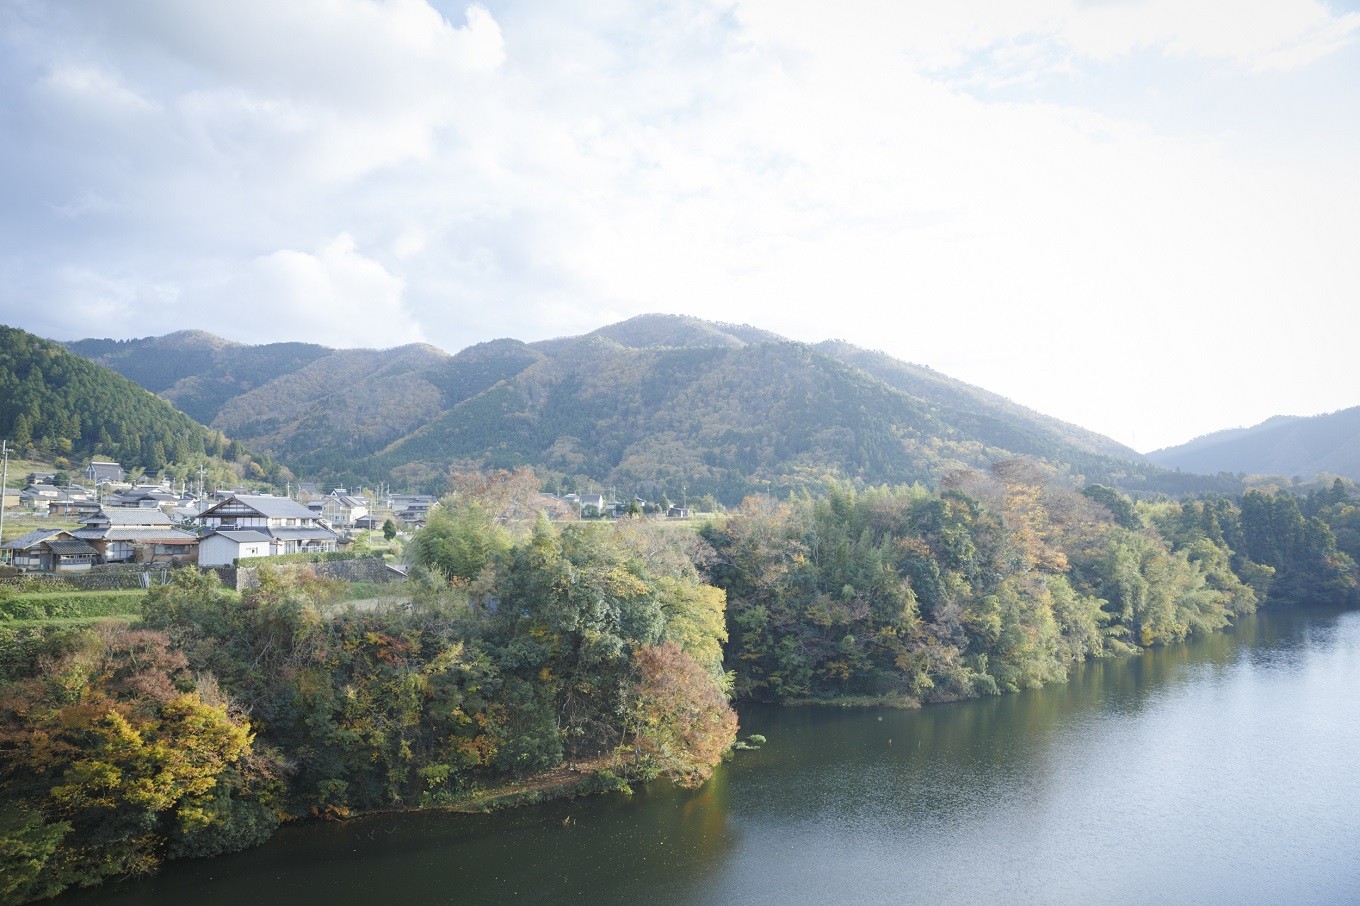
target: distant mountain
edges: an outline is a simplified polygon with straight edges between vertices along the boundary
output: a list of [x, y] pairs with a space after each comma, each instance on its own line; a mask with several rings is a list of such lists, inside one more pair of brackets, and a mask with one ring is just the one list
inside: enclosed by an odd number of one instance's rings
[[1225, 430], [1200, 437], [1180, 446], [1167, 448], [1148, 454], [1149, 459], [1164, 466], [1202, 474], [1225, 472], [1252, 474], [1270, 474], [1309, 479], [1323, 472], [1360, 480], [1360, 406], [1312, 417], [1276, 416], [1253, 427]]
[[211, 424], [228, 401], [281, 377], [289, 375], [334, 351], [315, 344], [293, 342], [252, 346], [229, 341], [203, 331], [185, 330], [158, 337], [120, 341], [105, 339], [89, 339], [65, 343], [71, 351], [108, 367], [173, 402], [182, 411], [203, 424]]
[[391, 480], [400, 485], [435, 487], [450, 468], [533, 466], [559, 482], [712, 494], [729, 501], [763, 488], [782, 492], [839, 478], [869, 483], [935, 481], [948, 472], [1021, 456], [1036, 458], [1082, 478], [1139, 490], [1204, 490], [1215, 482], [1163, 470], [1108, 438], [1029, 410], [994, 394], [915, 365], [835, 340], [811, 347], [747, 325], [721, 324], [684, 316], [644, 315], [579, 336], [529, 343], [506, 339], [479, 344], [451, 356], [423, 344], [387, 350], [330, 350], [301, 343], [246, 347], [193, 331], [110, 346], [112, 341], [81, 341], [70, 346], [161, 385], [164, 396], [212, 415], [211, 424], [289, 463], [299, 473], [344, 482]]
[[0, 434], [22, 453], [75, 461], [96, 457], [112, 458], [128, 469], [140, 467], [155, 472], [171, 462], [184, 462], [199, 454], [223, 454], [226, 441], [218, 432], [210, 431], [130, 379], [68, 351], [60, 345], [14, 328], [0, 326]]
[[525, 464], [565, 475], [583, 475], [621, 487], [661, 486], [672, 493], [680, 484], [730, 500], [763, 488], [784, 489], [817, 485], [831, 477], [871, 482], [933, 482], [952, 469], [986, 467], [995, 461], [1027, 455], [1088, 478], [1136, 489], [1179, 490], [1178, 485], [1207, 483], [1182, 480], [1142, 460], [1135, 451], [1088, 431], [1045, 417], [967, 384], [843, 343], [810, 347], [755, 330], [664, 317], [644, 316], [582, 336], [535, 345], [545, 356], [513, 378], [462, 403], [374, 459], [383, 470], [450, 461], [508, 467]]

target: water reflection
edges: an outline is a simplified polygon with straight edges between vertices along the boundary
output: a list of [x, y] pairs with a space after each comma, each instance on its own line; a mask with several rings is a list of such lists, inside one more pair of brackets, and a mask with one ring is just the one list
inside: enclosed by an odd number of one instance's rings
[[1360, 614], [1330, 612], [1249, 617], [1232, 632], [1122, 660], [1084, 664], [1066, 686], [915, 711], [751, 708], [743, 712], [743, 731], [769, 737], [762, 751], [741, 753], [698, 792], [657, 784], [629, 796], [599, 797], [486, 816], [412, 815], [289, 828], [266, 848], [196, 865], [175, 865], [151, 882], [66, 899], [130, 903], [260, 903], [497, 902], [825, 903], [830, 902], [1360, 902], [1360, 787], [1351, 764], [1360, 741], [1351, 692], [1360, 680]]

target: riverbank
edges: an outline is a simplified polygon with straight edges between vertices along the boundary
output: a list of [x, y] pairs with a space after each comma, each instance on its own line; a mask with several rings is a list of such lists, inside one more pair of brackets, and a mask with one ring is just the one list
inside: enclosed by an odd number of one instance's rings
[[750, 706], [742, 711], [743, 732], [761, 732], [770, 742], [719, 769], [710, 783], [697, 790], [650, 783], [628, 798], [599, 796], [469, 816], [414, 811], [366, 821], [314, 822], [284, 829], [268, 845], [216, 859], [172, 862], [156, 877], [68, 895], [63, 906], [231, 906], [244, 900], [346, 906], [386, 902], [630, 904], [657, 898], [667, 903], [978, 902], [1108, 903], [1277, 902], [1320, 904], [1351, 902], [1360, 886], [1360, 797], [1351, 766], [1360, 738], [1351, 692], [1360, 680], [1360, 612], [1313, 610], [1245, 616], [1236, 628], [1132, 656], [1087, 662], [1064, 684], [936, 708], [884, 710]]

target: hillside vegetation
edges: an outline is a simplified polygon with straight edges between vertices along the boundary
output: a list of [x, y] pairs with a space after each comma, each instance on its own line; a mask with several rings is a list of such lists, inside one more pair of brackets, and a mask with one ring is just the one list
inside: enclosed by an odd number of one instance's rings
[[428, 346], [338, 351], [285, 343], [249, 348], [193, 332], [131, 342], [88, 341], [72, 344], [188, 407], [208, 404], [204, 387], [214, 387], [211, 425], [287, 462], [298, 472], [346, 485], [380, 481], [440, 492], [449, 469], [533, 467], [558, 489], [610, 487], [647, 496], [711, 495], [731, 505], [757, 490], [776, 495], [844, 479], [860, 485], [937, 480], [951, 472], [1020, 456], [1038, 459], [1081, 480], [1096, 480], [1133, 491], [1236, 491], [1241, 484], [1229, 476], [1207, 478], [1164, 470], [1108, 438], [1026, 409], [990, 392], [841, 341], [808, 346], [747, 325], [720, 324], [681, 316], [644, 315], [579, 336], [527, 344], [509, 339], [480, 344], [450, 356]]
[[228, 452], [229, 441], [219, 432], [209, 430], [127, 378], [72, 353], [57, 344], [13, 328], [0, 326], [0, 437], [8, 438], [20, 454], [76, 460], [97, 456], [113, 459], [130, 469], [160, 470], [170, 464]]
[[488, 478], [477, 490], [446, 497], [411, 543], [410, 602], [388, 609], [325, 613], [335, 589], [309, 575], [261, 572], [261, 585], [238, 596], [192, 569], [144, 595], [142, 622], [132, 626], [0, 630], [0, 902], [21, 902], [110, 878], [154, 871], [165, 858], [208, 856], [262, 843], [284, 819], [479, 802], [479, 790], [579, 764], [598, 769], [577, 791], [617, 789], [622, 780], [663, 776], [698, 786], [737, 739], [737, 717], [727, 699], [915, 704], [1016, 692], [1065, 680], [1074, 665], [1220, 630], [1259, 607], [1354, 604], [1360, 517], [1354, 488], [1339, 481], [1302, 499], [1284, 491], [1137, 504], [1107, 485], [1073, 489], [1030, 463], [1014, 461], [951, 476], [942, 488], [831, 485], [824, 497], [750, 498], [726, 518], [695, 531], [659, 520], [565, 523], [502, 519], [528, 473]]

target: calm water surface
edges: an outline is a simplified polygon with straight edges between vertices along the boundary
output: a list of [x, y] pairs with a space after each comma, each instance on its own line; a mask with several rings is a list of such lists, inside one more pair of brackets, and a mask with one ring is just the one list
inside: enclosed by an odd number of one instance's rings
[[63, 897], [64, 904], [327, 904], [561, 902], [622, 903], [1360, 903], [1360, 612], [1320, 611], [1250, 617], [1232, 632], [1129, 659], [1085, 665], [1063, 687], [920, 710], [750, 709], [742, 714], [743, 731], [769, 737], [762, 751], [741, 753], [698, 792], [657, 784], [636, 793], [557, 803], [488, 816], [408, 815], [286, 828], [267, 847], [215, 860], [176, 864], [151, 881]]

